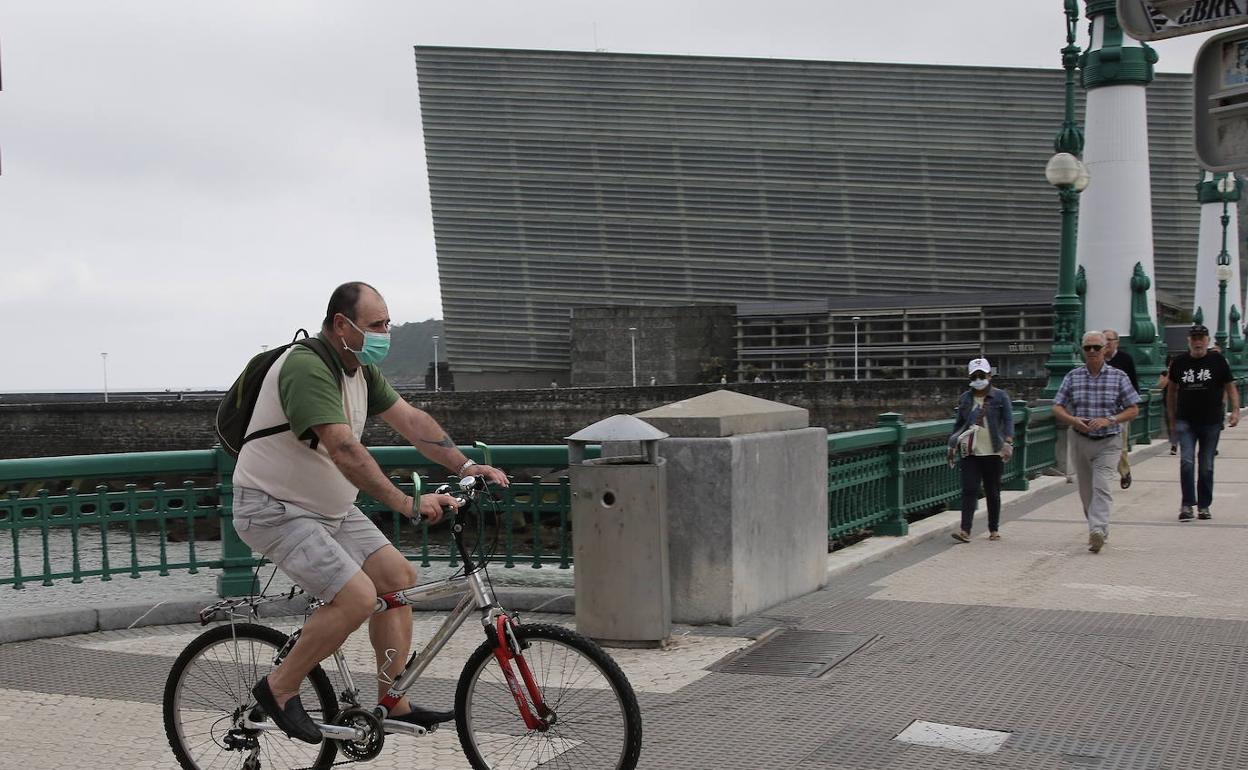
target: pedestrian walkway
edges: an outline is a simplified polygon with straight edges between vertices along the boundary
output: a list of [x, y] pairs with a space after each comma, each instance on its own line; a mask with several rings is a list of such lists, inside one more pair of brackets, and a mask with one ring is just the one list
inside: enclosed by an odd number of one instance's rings
[[[1248, 427], [1223, 433], [1212, 521], [1179, 522], [1178, 458], [1167, 455], [1164, 442], [1134, 453], [1134, 485], [1117, 493], [1109, 540], [1101, 554], [1090, 554], [1075, 485], [1050, 477], [1006, 505], [1000, 542], [988, 542], [981, 517], [971, 544], [957, 544], [947, 534], [957, 526], [953, 511], [918, 524], [906, 539], [876, 538], [831, 555], [829, 587], [728, 627], [679, 627], [669, 650], [613, 650], [638, 690], [645, 722], [642, 768], [798, 768], [818, 770], [886, 770], [987, 767], [1039, 770], [1242, 770], [1248, 763], [1248, 604]], [[161, 724], [159, 695], [173, 657], [200, 628], [172, 625], [0, 644], [0, 732], [21, 738], [0, 746], [0, 767], [78, 768], [86, 755], [99, 767], [172, 768]], [[452, 728], [423, 739], [391, 738], [373, 768], [467, 768]], [[449, 706], [458, 666], [480, 632], [469, 625], [422, 681], [419, 698], [430, 706]], [[371, 653], [362, 634], [347, 647], [354, 666], [365, 671]], [[416, 639], [425, 640], [442, 615], [418, 613]], [[776, 654], [795, 637], [804, 645], [798, 658]], [[573, 624], [572, 616], [536, 614], [525, 618]], [[0, 618], [8, 618], [5, 594], [0, 592]], [[159, 579], [136, 581], [160, 589]]]

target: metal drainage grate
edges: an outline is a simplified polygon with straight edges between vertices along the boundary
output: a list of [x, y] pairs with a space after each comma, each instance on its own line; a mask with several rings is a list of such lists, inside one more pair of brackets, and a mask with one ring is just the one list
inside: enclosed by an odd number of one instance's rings
[[711, 665], [708, 670], [719, 673], [765, 675], [815, 678], [820, 676], [872, 641], [875, 635], [801, 630], [785, 630], [739, 653]]

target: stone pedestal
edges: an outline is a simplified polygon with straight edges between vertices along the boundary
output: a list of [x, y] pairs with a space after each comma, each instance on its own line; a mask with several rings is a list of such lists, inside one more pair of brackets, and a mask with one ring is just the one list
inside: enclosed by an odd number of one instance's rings
[[672, 435], [659, 443], [659, 452], [667, 463], [667, 498], [669, 561], [672, 597], [671, 612], [673, 622], [734, 624], [752, 614], [818, 589], [825, 583], [827, 551], [827, 431], [809, 427], [807, 410], [728, 391], [718, 391], [637, 414], [642, 419]]

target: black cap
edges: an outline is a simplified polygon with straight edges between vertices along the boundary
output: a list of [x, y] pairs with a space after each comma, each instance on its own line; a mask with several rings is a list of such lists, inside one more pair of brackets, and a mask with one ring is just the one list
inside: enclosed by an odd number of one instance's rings
[[1194, 324], [1189, 331], [1188, 336], [1191, 337], [1209, 336], [1209, 330], [1204, 324]]

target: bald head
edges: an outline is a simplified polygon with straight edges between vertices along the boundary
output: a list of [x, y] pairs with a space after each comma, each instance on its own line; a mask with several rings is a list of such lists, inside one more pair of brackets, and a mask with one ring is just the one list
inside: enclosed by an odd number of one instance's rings
[[345, 283], [337, 287], [331, 295], [322, 327], [324, 331], [329, 332], [333, 325], [336, 314], [342, 314], [353, 321], [359, 322], [359, 307], [362, 297], [370, 299], [375, 297], [380, 300], [380, 294], [375, 288], [366, 283], [357, 281]]

